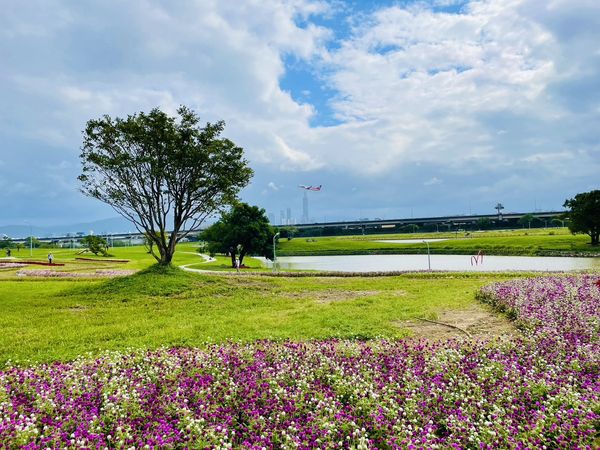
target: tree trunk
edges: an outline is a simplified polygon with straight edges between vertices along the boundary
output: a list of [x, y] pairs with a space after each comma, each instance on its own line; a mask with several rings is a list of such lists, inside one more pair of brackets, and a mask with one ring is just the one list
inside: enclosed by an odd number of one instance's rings
[[242, 249], [240, 252], [239, 263], [240, 267], [242, 266], [244, 255], [245, 257], [246, 252]]
[[173, 255], [173, 251], [170, 251], [170, 247], [166, 245], [161, 239], [157, 239], [155, 243], [157, 247], [159, 252], [159, 256], [154, 255], [157, 260], [159, 265], [164, 265], [162, 266], [170, 265], [172, 260]]
[[159, 264], [162, 265], [166, 266], [171, 264], [174, 252], [172, 250], [169, 246], [167, 248], [166, 246], [164, 253], [161, 253], [160, 258]]

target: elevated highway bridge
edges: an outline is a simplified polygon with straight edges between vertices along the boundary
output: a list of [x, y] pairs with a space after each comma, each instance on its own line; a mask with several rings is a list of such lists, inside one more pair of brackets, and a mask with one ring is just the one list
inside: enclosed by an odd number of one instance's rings
[[[529, 214], [547, 224], [553, 219], [561, 217], [566, 211], [548, 211], [546, 212], [493, 214], [481, 215], [457, 215], [449, 216], [391, 219], [360, 220], [305, 223], [301, 224], [289, 225], [301, 230], [328, 228], [355, 229], [359, 230], [372, 229], [387, 229], [391, 232], [407, 225], [447, 227], [453, 229], [459, 227], [476, 225], [481, 219], [488, 219], [497, 226], [503, 223], [507, 228], [512, 225], [516, 225], [519, 219]], [[143, 240], [143, 234], [136, 231], [125, 233], [97, 233], [97, 235], [114, 240]], [[50, 236], [36, 237], [43, 242], [54, 242], [59, 241], [64, 243], [81, 239], [83, 235], [70, 235], [58, 236]], [[12, 242], [24, 242], [26, 238], [15, 238]], [[287, 225], [275, 225], [279, 228]]]
[[406, 218], [400, 219], [386, 219], [343, 221], [309, 223], [292, 225], [298, 229], [323, 228], [337, 227], [338, 228], [391, 228], [413, 224], [421, 226], [426, 225], [471, 225], [476, 224], [482, 219], [488, 219], [493, 222], [515, 223], [525, 215], [530, 214], [534, 217], [542, 221], [549, 221], [553, 219], [558, 218], [566, 212], [564, 211], [548, 211], [546, 212], [524, 213], [513, 213], [478, 215], [459, 215], [435, 217]]

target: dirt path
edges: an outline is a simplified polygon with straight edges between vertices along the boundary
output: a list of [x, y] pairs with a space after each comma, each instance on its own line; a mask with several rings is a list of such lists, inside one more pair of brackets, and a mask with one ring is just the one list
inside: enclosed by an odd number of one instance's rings
[[[419, 320], [400, 321], [395, 323], [398, 327], [409, 329], [413, 334], [413, 338], [423, 338], [435, 340], [445, 340], [454, 337], [467, 337], [467, 333], [471, 338], [489, 338], [502, 336], [513, 337], [519, 334], [513, 323], [500, 313], [496, 312], [488, 305], [476, 304], [467, 309], [441, 311], [435, 320], [437, 323]], [[457, 328], [451, 327], [443, 324], [448, 324]]]

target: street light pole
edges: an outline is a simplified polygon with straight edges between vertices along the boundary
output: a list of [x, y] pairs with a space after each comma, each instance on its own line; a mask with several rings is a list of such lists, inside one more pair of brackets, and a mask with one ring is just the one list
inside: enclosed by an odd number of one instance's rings
[[32, 246], [33, 240], [32, 225], [29, 221], [25, 221], [25, 223], [29, 225], [30, 229], [30, 238], [29, 236], [30, 244], [30, 257], [32, 257]]
[[430, 250], [429, 243], [425, 240], [423, 240], [424, 244], [425, 242], [427, 246], [428, 262], [428, 270], [431, 270], [430, 254]]
[[279, 231], [278, 233], [277, 232], [273, 237], [273, 272], [276, 272], [276, 241], [277, 239], [280, 235]]

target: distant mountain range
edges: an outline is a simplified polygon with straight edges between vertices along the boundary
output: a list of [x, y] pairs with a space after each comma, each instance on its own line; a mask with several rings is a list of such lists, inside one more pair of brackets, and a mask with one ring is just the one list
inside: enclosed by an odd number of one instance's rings
[[135, 227], [128, 221], [120, 217], [112, 218], [94, 221], [71, 224], [51, 226], [42, 226], [34, 225], [30, 226], [26, 224], [0, 226], [0, 238], [4, 235], [14, 238], [24, 238], [32, 234], [37, 237], [41, 237], [64, 236], [68, 233], [74, 234], [80, 232], [86, 235], [91, 233], [99, 235], [131, 232], [135, 231]]

